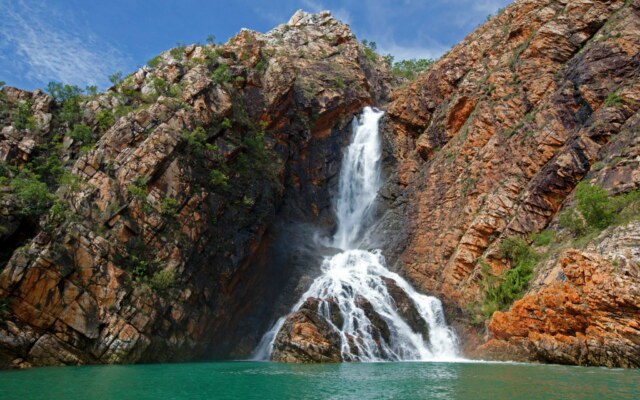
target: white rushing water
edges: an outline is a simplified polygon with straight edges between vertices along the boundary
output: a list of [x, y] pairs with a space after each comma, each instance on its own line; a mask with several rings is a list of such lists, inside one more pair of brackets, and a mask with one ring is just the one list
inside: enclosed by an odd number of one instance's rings
[[[441, 302], [436, 298], [418, 293], [402, 277], [386, 268], [384, 258], [379, 250], [370, 251], [358, 248], [358, 244], [366, 234], [366, 230], [371, 224], [372, 207], [381, 185], [381, 150], [378, 126], [383, 112], [367, 107], [353, 125], [354, 135], [344, 157], [340, 178], [336, 210], [338, 226], [331, 242], [333, 246], [343, 251], [324, 260], [322, 267], [322, 275], [316, 279], [291, 311], [296, 312], [307, 299], [312, 297], [320, 299], [318, 313], [325, 317], [341, 335], [342, 359], [355, 361], [452, 360], [457, 358], [457, 339], [454, 332], [446, 325]], [[384, 280], [393, 280], [398, 287], [404, 291], [415, 307], [422, 321], [410, 323], [404, 320]], [[262, 339], [254, 354], [255, 359], [269, 359], [276, 335], [287, 317], [282, 317]], [[371, 322], [371, 307], [386, 324], [386, 340], [381, 339], [380, 322]], [[419, 325], [427, 328], [428, 333], [414, 331], [411, 326]], [[332, 312], [341, 314], [338, 319]]]

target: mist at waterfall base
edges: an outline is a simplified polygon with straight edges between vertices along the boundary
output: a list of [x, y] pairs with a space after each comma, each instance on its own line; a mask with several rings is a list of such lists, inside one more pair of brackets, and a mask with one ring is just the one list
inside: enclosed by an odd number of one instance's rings
[[[341, 353], [343, 361], [363, 361], [454, 360], [458, 358], [456, 334], [446, 325], [441, 304], [438, 299], [418, 293], [399, 275], [388, 270], [380, 250], [361, 249], [360, 245], [366, 238], [367, 230], [372, 224], [373, 209], [378, 191], [382, 185], [381, 170], [381, 148], [379, 132], [379, 122], [383, 115], [382, 111], [367, 107], [353, 123], [353, 137], [343, 159], [336, 205], [337, 228], [332, 238], [321, 241], [320, 245], [340, 249], [339, 253], [325, 259], [321, 266], [322, 273], [311, 285], [294, 306], [292, 312], [296, 311], [310, 298], [320, 299], [317, 312], [321, 315], [339, 332], [341, 339]], [[417, 332], [403, 319], [388, 288], [389, 279], [408, 295], [426, 326], [426, 332]], [[253, 355], [255, 360], [269, 360], [276, 336], [287, 318], [283, 315], [263, 337]], [[382, 340], [365, 308], [365, 304], [371, 306], [389, 328], [389, 340]], [[340, 326], [335, 325], [331, 313], [340, 312]]]

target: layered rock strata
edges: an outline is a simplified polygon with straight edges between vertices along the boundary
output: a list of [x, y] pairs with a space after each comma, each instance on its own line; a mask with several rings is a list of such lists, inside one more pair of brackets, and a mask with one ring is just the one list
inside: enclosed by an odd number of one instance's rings
[[[3, 181], [0, 281], [2, 321], [0, 325], [0, 366], [13, 366], [170, 361], [247, 356], [277, 309], [274, 304], [290, 305], [279, 290], [287, 287], [292, 294], [302, 273], [294, 269], [304, 255], [280, 252], [273, 246], [285, 233], [276, 222], [315, 223], [329, 230], [334, 219], [328, 192], [339, 167], [341, 147], [349, 140], [349, 121], [363, 106], [382, 101], [388, 94], [389, 74], [382, 57], [369, 58], [348, 27], [327, 14], [298, 13], [288, 22], [265, 34], [244, 30], [224, 45], [194, 45], [167, 51], [104, 93], [80, 97], [77, 123], [90, 127], [90, 136], [80, 146], [65, 113], [70, 102], [55, 100], [39, 91], [32, 93], [4, 87], [0, 157], [9, 168]], [[25, 168], [37, 168], [34, 162], [41, 154], [62, 160], [66, 179], [50, 182], [60, 213], [45, 212], [40, 220], [19, 216], [20, 195], [11, 184]], [[26, 113], [28, 124], [15, 122]], [[92, 146], [85, 146], [91, 138], [98, 141]]]
[[[390, 209], [380, 222], [378, 237], [389, 238], [385, 252], [396, 268], [423, 291], [442, 299], [469, 355], [485, 339], [485, 334], [506, 341], [503, 357], [584, 364], [636, 366], [637, 327], [622, 325], [639, 318], [636, 307], [610, 293], [600, 284], [578, 283], [578, 276], [599, 272], [609, 280], [623, 279], [596, 253], [584, 253], [582, 257], [560, 257], [556, 263], [566, 270], [567, 282], [535, 290], [508, 313], [494, 315], [489, 332], [475, 321], [484, 293], [485, 275], [499, 276], [512, 267], [498, 249], [507, 237], [526, 237], [547, 227], [570, 200], [576, 185], [588, 175], [615, 194], [639, 188], [637, 156], [637, 126], [640, 86], [640, 1], [584, 1], [522, 0], [513, 3], [448, 52], [413, 83], [393, 93], [385, 121], [385, 145], [391, 160], [391, 180], [381, 193]], [[526, 313], [537, 307], [554, 312], [545, 298], [564, 287], [570, 300], [591, 307], [581, 318], [595, 318], [590, 328], [577, 324], [573, 330], [561, 330], [557, 340], [523, 340]], [[621, 273], [626, 283], [625, 299], [632, 297], [639, 283], [634, 272]], [[553, 324], [545, 319], [530, 329], [540, 335], [555, 335]], [[557, 317], [571, 313], [558, 303]], [[555, 356], [550, 356], [552, 346], [561, 348]], [[620, 325], [604, 322], [620, 317]], [[537, 265], [535, 275], [539, 278], [543, 267]]]

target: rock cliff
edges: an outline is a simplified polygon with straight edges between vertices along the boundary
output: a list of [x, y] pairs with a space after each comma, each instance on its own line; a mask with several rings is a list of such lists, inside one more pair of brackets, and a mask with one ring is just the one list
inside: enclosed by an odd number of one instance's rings
[[51, 85], [50, 94], [2, 88], [0, 151], [2, 166], [0, 253], [0, 367], [14, 366], [173, 361], [208, 358], [246, 357], [280, 308], [288, 308], [301, 278], [310, 272], [299, 270], [304, 261], [315, 256], [290, 241], [293, 234], [304, 244], [306, 224], [315, 224], [320, 229], [331, 229], [334, 220], [329, 193], [339, 166], [342, 148], [350, 136], [349, 121], [363, 106], [383, 102], [388, 96], [390, 76], [382, 57], [368, 55], [347, 26], [335, 20], [329, 13], [311, 14], [297, 12], [290, 21], [265, 34], [244, 30], [224, 45], [192, 45], [166, 51], [126, 78], [114, 77], [114, 85], [105, 93], [79, 93], [76, 87]]
[[[441, 58], [432, 68], [410, 85], [393, 93], [385, 123], [387, 151], [396, 162], [390, 169], [393, 176], [382, 194], [389, 209], [379, 226], [380, 236], [396, 238], [385, 247], [389, 260], [420, 289], [443, 299], [468, 355], [487, 357], [615, 366], [638, 366], [638, 246], [636, 225], [614, 228], [610, 235], [624, 237], [626, 245], [603, 254], [608, 239], [594, 239], [592, 250], [569, 250], [535, 266], [530, 292], [507, 312], [494, 314], [487, 333], [479, 315], [488, 282], [504, 276], [514, 266], [501, 250], [502, 244], [513, 238], [526, 239], [548, 227], [559, 231], [557, 220], [561, 211], [572, 207], [575, 186], [584, 179], [602, 185], [612, 195], [639, 189], [637, 139], [640, 84], [640, 1], [564, 1], [526, 0], [514, 2]], [[625, 266], [613, 267], [611, 261], [625, 253]], [[491, 342], [478, 353], [475, 348], [489, 338]]]

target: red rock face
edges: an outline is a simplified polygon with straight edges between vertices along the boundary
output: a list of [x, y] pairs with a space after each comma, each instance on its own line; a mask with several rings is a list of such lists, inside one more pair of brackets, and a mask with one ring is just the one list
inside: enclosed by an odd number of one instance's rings
[[[609, 261], [593, 253], [570, 250], [561, 255], [543, 286], [515, 303], [508, 313], [495, 312], [489, 327], [493, 339], [479, 348], [477, 355], [493, 357], [494, 353], [524, 352], [527, 359], [566, 364], [591, 365], [602, 365], [610, 367], [640, 367], [640, 361], [640, 305], [638, 301], [640, 294], [640, 270], [636, 263], [615, 266]], [[637, 223], [632, 229], [639, 229]]]
[[[635, 139], [628, 139], [637, 126], [640, 86], [638, 55], [640, 47], [640, 2], [607, 1], [573, 2], [536, 0], [515, 2], [456, 46], [428, 71], [407, 87], [393, 93], [385, 123], [385, 139], [397, 162], [391, 181], [383, 193], [388, 198], [393, 219], [404, 220], [391, 235], [407, 238], [394, 242], [388, 250], [400, 270], [424, 291], [440, 297], [448, 307], [453, 323], [460, 328], [467, 349], [471, 350], [479, 340], [471, 333], [469, 308], [482, 300], [480, 260], [489, 264], [492, 274], [500, 274], [510, 267], [500, 255], [499, 245], [506, 237], [527, 235], [544, 229], [557, 214], [566, 198], [593, 167], [609, 157], [607, 173], [596, 178], [614, 193], [638, 187]], [[616, 145], [620, 164], [607, 155]], [[499, 328], [506, 331], [507, 321]], [[607, 364], [602, 357], [596, 363]]]
[[[9, 113], [0, 113], [3, 126], [0, 138], [0, 159], [22, 168], [41, 154], [69, 161], [67, 167], [75, 186], [60, 183], [56, 197], [69, 213], [55, 220], [46, 213], [40, 221], [22, 219], [16, 211], [21, 202], [4, 179], [0, 211], [2, 253], [0, 259], [0, 367], [15, 366], [186, 360], [211, 357], [244, 357], [253, 349], [279, 305], [284, 306], [301, 274], [285, 256], [274, 257], [273, 243], [286, 236], [277, 221], [304, 223], [313, 220], [324, 228], [331, 227], [332, 215], [328, 184], [339, 168], [341, 146], [347, 141], [352, 114], [386, 97], [389, 75], [385, 62], [368, 60], [352, 32], [327, 13], [312, 15], [298, 12], [290, 22], [265, 35], [244, 30], [225, 45], [190, 46], [163, 53], [152, 68], [143, 67], [106, 93], [81, 99], [79, 122], [88, 126], [96, 144], [82, 151], [60, 116], [60, 104], [41, 92], [31, 93], [4, 87], [1, 106], [8, 105]], [[33, 98], [31, 110], [37, 126], [16, 128], [15, 114], [20, 101]], [[112, 126], [100, 127], [99, 114], [116, 112]], [[58, 140], [56, 134], [64, 138], [59, 149], [46, 149], [41, 145]], [[30, 235], [17, 235], [25, 222], [34, 225]]]

